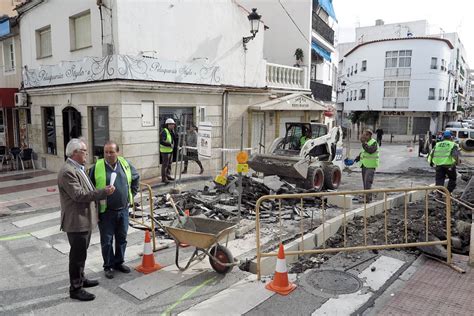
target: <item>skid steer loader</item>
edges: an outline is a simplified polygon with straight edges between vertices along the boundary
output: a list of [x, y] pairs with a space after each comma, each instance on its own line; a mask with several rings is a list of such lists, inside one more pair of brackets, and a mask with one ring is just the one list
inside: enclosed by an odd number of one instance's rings
[[[265, 176], [270, 175], [277, 175], [286, 181], [293, 183], [300, 187], [317, 191], [324, 189], [337, 189], [341, 182], [343, 162], [342, 139], [342, 129], [339, 127], [335, 127], [328, 131], [327, 125], [316, 123], [286, 123], [286, 132], [284, 137], [280, 137], [274, 140], [269, 150], [269, 154], [253, 154], [248, 161], [249, 167], [258, 172], [262, 172]], [[308, 139], [307, 142], [301, 137], [306, 135]]]

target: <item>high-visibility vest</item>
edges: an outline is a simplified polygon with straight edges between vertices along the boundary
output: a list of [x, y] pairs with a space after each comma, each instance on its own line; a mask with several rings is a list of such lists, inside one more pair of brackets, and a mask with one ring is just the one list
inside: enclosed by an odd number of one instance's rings
[[432, 161], [434, 165], [439, 166], [453, 166], [456, 162], [455, 158], [451, 155], [452, 149], [457, 145], [453, 142], [448, 140], [443, 140], [445, 141], [438, 142], [432, 152], [428, 157], [428, 161]]
[[[95, 165], [94, 176], [97, 189], [102, 189], [106, 187], [106, 178], [105, 159], [98, 159]], [[132, 179], [130, 166], [124, 157], [118, 156], [118, 160], [127, 177], [128, 188], [129, 202], [131, 205], [133, 202], [133, 198], [131, 190], [131, 181]], [[106, 200], [101, 200], [99, 209], [100, 213], [104, 213], [107, 207]]]
[[171, 144], [171, 147], [165, 146], [160, 143], [160, 152], [163, 153], [169, 153], [173, 152], [173, 141], [172, 136], [170, 132], [167, 128], [164, 128], [164, 130], [166, 134], [166, 141]]
[[371, 146], [375, 144], [377, 146], [377, 150], [374, 153], [370, 154], [363, 149], [360, 155], [360, 163], [366, 168], [377, 168], [379, 165], [379, 149], [378, 144], [375, 140], [371, 138], [367, 143], [370, 147]]
[[303, 147], [304, 145], [310, 138], [306, 137], [307, 136], [302, 136], [300, 139], [300, 147]]

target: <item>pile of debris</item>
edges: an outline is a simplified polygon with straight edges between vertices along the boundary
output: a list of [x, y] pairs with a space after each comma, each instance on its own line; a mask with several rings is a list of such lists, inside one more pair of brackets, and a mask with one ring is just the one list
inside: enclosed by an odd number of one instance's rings
[[[201, 215], [210, 218], [220, 220], [235, 220], [239, 215], [238, 202], [239, 194], [238, 175], [230, 175], [228, 179], [227, 185], [223, 186], [212, 182], [204, 187], [201, 191], [193, 190], [174, 195], [173, 199], [177, 207], [181, 211], [188, 210], [191, 216]], [[255, 220], [255, 213], [256, 203], [260, 196], [278, 194], [312, 192], [297, 187], [285, 181], [280, 180], [279, 176], [267, 176], [262, 179], [253, 177], [242, 176], [242, 191], [240, 215], [243, 218]], [[304, 200], [304, 211], [300, 209], [301, 200], [297, 199], [293, 200], [283, 200], [281, 205], [282, 209], [281, 215], [282, 219], [299, 220], [302, 214], [306, 219], [312, 217], [315, 211], [318, 211], [322, 203], [320, 198], [308, 198]], [[278, 218], [279, 202], [274, 200], [266, 200], [261, 203], [260, 210], [260, 217], [263, 222], [278, 222]], [[164, 194], [160, 196], [155, 196], [154, 210], [160, 217], [156, 219], [166, 220], [165, 213], [169, 213], [171, 217], [175, 216], [169, 212], [170, 208]]]

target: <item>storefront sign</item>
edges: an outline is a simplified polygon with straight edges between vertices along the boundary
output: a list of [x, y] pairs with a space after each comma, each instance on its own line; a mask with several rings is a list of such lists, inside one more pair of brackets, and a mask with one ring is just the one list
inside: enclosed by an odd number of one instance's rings
[[384, 111], [383, 114], [384, 115], [400, 116], [404, 116], [405, 114], [405, 112], [401, 111]]
[[56, 65], [44, 65], [37, 69], [23, 69], [23, 75], [25, 88], [29, 88], [56, 85], [118, 79], [123, 79], [153, 81], [160, 81], [180, 83], [208, 84], [215, 85], [221, 84], [222, 77], [220, 67], [203, 63], [202, 61], [198, 61], [190, 63], [184, 63], [140, 56], [118, 55], [111, 55], [104, 57], [87, 57], [81, 60], [68, 62], [64, 61]]
[[309, 108], [309, 104], [306, 99], [300, 96], [300, 97], [295, 98], [291, 104], [293, 108]]
[[200, 158], [205, 158], [210, 159], [212, 156], [212, 123], [208, 122], [200, 122], [199, 124], [198, 135], [197, 145], [198, 149], [198, 153]]

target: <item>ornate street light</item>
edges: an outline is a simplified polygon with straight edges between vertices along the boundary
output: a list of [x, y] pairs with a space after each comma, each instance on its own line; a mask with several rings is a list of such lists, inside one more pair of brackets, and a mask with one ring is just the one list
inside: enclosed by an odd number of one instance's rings
[[247, 16], [250, 22], [250, 28], [251, 26], [250, 32], [252, 35], [247, 37], [243, 37], [243, 44], [244, 50], [247, 50], [246, 44], [251, 40], [255, 38], [256, 34], [258, 33], [261, 16], [256, 12], [257, 8], [253, 8], [251, 13]]

